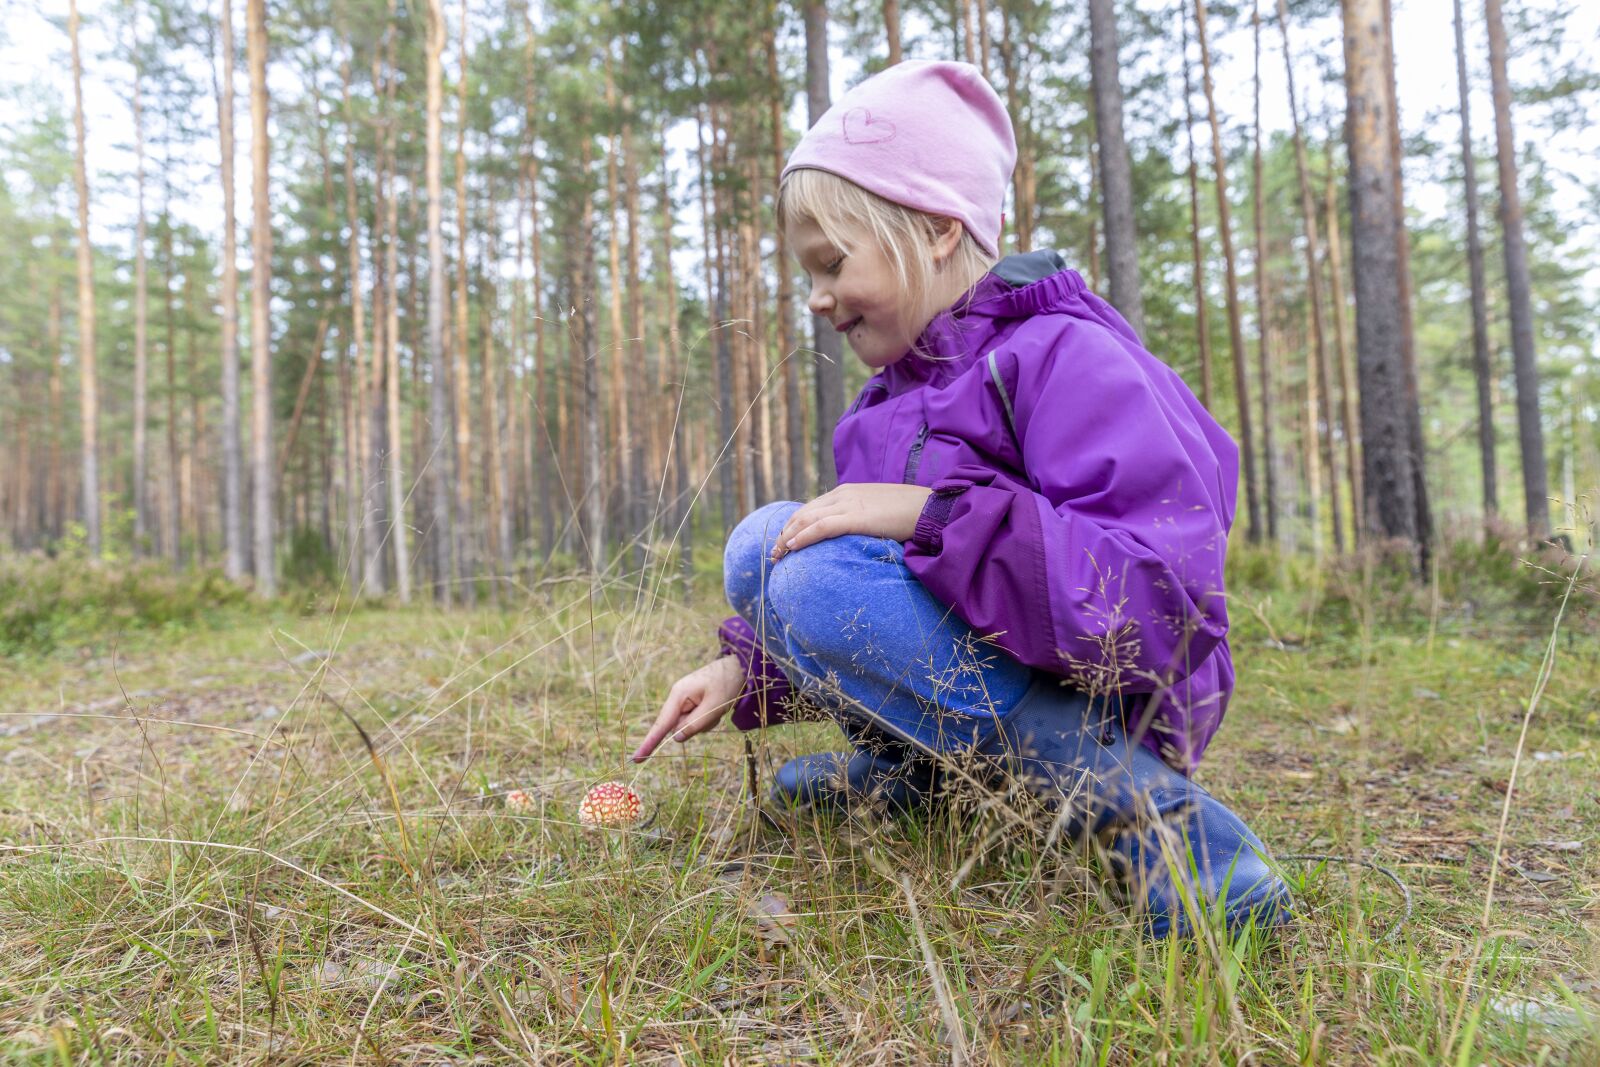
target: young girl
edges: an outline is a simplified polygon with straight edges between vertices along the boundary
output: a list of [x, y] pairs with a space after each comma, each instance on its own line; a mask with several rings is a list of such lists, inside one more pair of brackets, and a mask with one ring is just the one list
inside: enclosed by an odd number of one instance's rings
[[670, 734], [679, 742], [711, 728], [731, 710], [740, 730], [777, 724], [799, 703], [826, 710], [843, 726], [853, 751], [796, 758], [776, 774], [775, 801], [837, 811], [872, 800], [915, 811], [937, 791], [940, 759], [960, 755], [1055, 806], [1068, 833], [1102, 839], [1154, 935], [1188, 930], [1196, 907], [1220, 910], [1230, 928], [1275, 923], [1287, 915], [1287, 888], [1265, 863], [1263, 845], [1233, 813], [1188, 778], [1221, 721], [1233, 684], [1222, 573], [1238, 478], [1236, 445], [1170, 368], [1148, 353], [1123, 319], [1052, 252], [998, 257], [1003, 200], [1016, 155], [1011, 122], [991, 86], [967, 63], [905, 61], [853, 88], [803, 137], [780, 178], [778, 218], [811, 282], [810, 310], [827, 318], [874, 373], [833, 434], [840, 486], [808, 503], [774, 502], [744, 518], [725, 552], [725, 590], [737, 614], [721, 626], [723, 656], [678, 680], [633, 759], [641, 762]]

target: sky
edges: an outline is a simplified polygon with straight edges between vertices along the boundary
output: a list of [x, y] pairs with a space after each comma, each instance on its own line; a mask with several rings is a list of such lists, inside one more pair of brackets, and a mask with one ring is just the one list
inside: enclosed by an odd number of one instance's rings
[[[100, 21], [111, 0], [83, 0], [86, 120], [96, 241], [130, 241], [134, 210], [130, 67], [108, 55], [114, 47]], [[1454, 144], [1458, 134], [1451, 0], [1394, 0], [1397, 75], [1402, 124], [1408, 136], [1425, 131], [1433, 140]], [[71, 74], [65, 0], [0, 0], [0, 93], [21, 85], [43, 86], [70, 104]], [[1558, 185], [1558, 209], [1574, 218], [1580, 239], [1589, 248], [1600, 248], [1600, 225], [1579, 225], [1580, 207], [1600, 156], [1600, 125], [1550, 136], [1525, 122], [1517, 137], [1539, 136], [1546, 156], [1556, 168], [1575, 177]], [[187, 221], [210, 230], [221, 228], [221, 193], [215, 178], [215, 109], [208, 101], [209, 138], [196, 143], [194, 160], [183, 171], [173, 211]], [[1217, 99], [1226, 119], [1248, 120], [1253, 67], [1249, 24], [1219, 34], [1213, 25]], [[1343, 66], [1338, 22], [1331, 18], [1292, 27], [1302, 111], [1314, 114], [1326, 108], [1313, 56], [1328, 58]], [[1468, 38], [1474, 93], [1471, 104], [1474, 132], [1481, 152], [1492, 147], [1492, 117], [1480, 3], [1468, 3]], [[1265, 27], [1263, 37], [1263, 124], [1267, 131], [1288, 129], [1290, 118], [1276, 27]], [[236, 165], [237, 209], [242, 226], [250, 216], [249, 117], [243, 69], [236, 79], [236, 127], [240, 148]], [[1600, 3], [1571, 4], [1566, 52], [1593, 55], [1600, 46]], [[1407, 170], [1407, 195], [1410, 209], [1427, 217], [1442, 213], [1453, 193], [1439, 182]], [[831, 74], [835, 98], [860, 76], [860, 67], [843, 59], [835, 32]], [[669, 134], [669, 145], [679, 161], [693, 152], [694, 125], [684, 123]], [[1176, 19], [1177, 0], [1135, 0], [1145, 14]], [[1510, 77], [1517, 85], [1528, 61], [1517, 56], [1514, 41]], [[1180, 78], [1175, 48], [1169, 54], [1153, 57]], [[680, 197], [688, 198], [690, 166], [679, 165]], [[1195, 130], [1203, 160], [1209, 156], [1203, 122]], [[686, 215], [679, 223], [685, 233], [698, 233], [697, 221]], [[678, 276], [692, 278], [699, 274], [691, 257]], [[279, 68], [271, 78], [288, 89], [289, 72]], [[499, 6], [472, 0], [474, 11], [498, 12]], [[234, 18], [242, 40], [243, 4], [237, 4]], [[791, 118], [798, 125], [805, 112], [798, 97]], [[1600, 296], [1599, 269], [1589, 277], [1590, 289]], [[454, 40], [447, 45], [446, 65], [453, 63]], [[686, 257], [696, 255], [687, 242], [679, 241]], [[14, 120], [0, 111], [0, 125]], [[241, 239], [242, 263], [249, 254]], [[1546, 6], [1557, 0], [1532, 0]]]

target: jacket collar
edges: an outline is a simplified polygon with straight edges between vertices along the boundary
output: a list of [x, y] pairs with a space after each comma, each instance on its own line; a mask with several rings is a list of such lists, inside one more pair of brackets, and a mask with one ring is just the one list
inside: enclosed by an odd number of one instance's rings
[[1084, 290], [1083, 279], [1054, 251], [1039, 251], [1005, 257], [970, 290], [929, 322], [907, 356], [879, 372], [892, 395], [921, 385], [952, 380], [964, 372], [984, 351], [1008, 321], [1063, 310], [1068, 300]]

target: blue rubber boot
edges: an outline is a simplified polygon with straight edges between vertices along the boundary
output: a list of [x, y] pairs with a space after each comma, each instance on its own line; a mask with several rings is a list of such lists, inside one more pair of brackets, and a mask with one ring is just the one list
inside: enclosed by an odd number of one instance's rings
[[1284, 922], [1290, 914], [1288, 886], [1266, 865], [1264, 845], [1230, 809], [1143, 746], [1129, 741], [1118, 716], [1055, 678], [1041, 675], [977, 751], [1056, 812], [1066, 834], [1076, 841], [1096, 836], [1107, 843], [1112, 867], [1140, 911], [1150, 936], [1188, 935], [1201, 912], [1220, 912], [1229, 932], [1237, 932], [1253, 920], [1258, 929]]
[[934, 794], [937, 775], [932, 760], [922, 754], [913, 754], [908, 746], [851, 721], [842, 725], [853, 746], [853, 752], [812, 754], [792, 759], [776, 772], [770, 797], [780, 810], [817, 812], [840, 816], [854, 809], [882, 804], [897, 815], [921, 809]]

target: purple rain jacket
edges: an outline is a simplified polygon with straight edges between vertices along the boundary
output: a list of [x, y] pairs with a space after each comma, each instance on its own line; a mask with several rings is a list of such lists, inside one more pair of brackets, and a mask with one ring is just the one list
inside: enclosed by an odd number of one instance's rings
[[[1237, 495], [1238, 455], [1235, 443], [1170, 367], [1146, 351], [1123, 318], [1052, 251], [1003, 259], [962, 301], [933, 319], [910, 354], [873, 375], [834, 431], [833, 445], [840, 483], [905, 482], [932, 488], [904, 554], [906, 565], [940, 602], [1023, 664], [1058, 675], [1090, 691], [1119, 693], [1127, 727], [1173, 767], [1191, 772], [1223, 717], [1234, 683], [1224, 591], [1224, 559]], [[788, 678], [762, 651], [749, 624], [736, 615], [720, 627], [723, 654], [737, 654], [746, 669], [746, 685], [732, 714], [741, 731], [787, 720]]]

